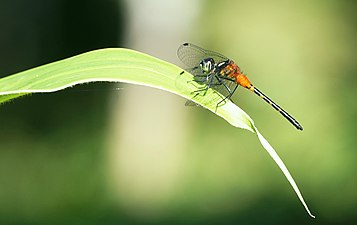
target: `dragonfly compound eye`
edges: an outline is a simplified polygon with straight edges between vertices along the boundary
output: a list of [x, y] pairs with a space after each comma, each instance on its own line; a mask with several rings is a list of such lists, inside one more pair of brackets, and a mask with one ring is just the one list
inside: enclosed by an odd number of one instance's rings
[[211, 73], [209, 72], [213, 71], [215, 64], [214, 59], [212, 58], [205, 58], [207, 59], [203, 59], [200, 63], [201, 70], [205, 73]]

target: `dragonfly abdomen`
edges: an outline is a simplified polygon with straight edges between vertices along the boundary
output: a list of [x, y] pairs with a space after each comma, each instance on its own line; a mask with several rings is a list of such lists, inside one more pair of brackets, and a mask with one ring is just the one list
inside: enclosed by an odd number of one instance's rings
[[283, 109], [268, 97], [258, 89], [255, 87], [253, 86], [249, 89], [251, 90], [265, 101], [269, 104], [276, 110], [291, 123], [299, 130], [303, 130], [302, 126], [289, 114]]

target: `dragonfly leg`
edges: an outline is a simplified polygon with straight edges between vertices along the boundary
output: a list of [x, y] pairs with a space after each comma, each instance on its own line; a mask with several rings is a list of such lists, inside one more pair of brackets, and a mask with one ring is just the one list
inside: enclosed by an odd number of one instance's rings
[[199, 77], [200, 78], [204, 78], [204, 82], [203, 80], [199, 81], [201, 80], [196, 80], [196, 82], [205, 84], [205, 87], [199, 89], [192, 92], [192, 93], [196, 93], [195, 97], [196, 96], [198, 95], [196, 94], [200, 94], [198, 93], [203, 91], [205, 92], [204, 95], [205, 95], [208, 89], [215, 85], [220, 85], [218, 84], [213, 84], [214, 74], [209, 74], [207, 75], [199, 75], [195, 76], [195, 78]]
[[219, 102], [217, 103], [216, 108], [216, 112], [217, 110], [217, 109], [220, 105], [221, 103], [226, 101], [226, 100], [231, 98], [231, 97], [238, 87], [240, 85], [236, 84], [233, 90], [231, 92], [229, 88], [225, 86], [229, 91], [229, 94], [223, 99]]

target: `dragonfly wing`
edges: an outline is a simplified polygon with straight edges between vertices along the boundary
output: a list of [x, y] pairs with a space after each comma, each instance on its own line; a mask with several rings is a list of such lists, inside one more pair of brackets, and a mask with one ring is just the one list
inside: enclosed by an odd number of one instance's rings
[[197, 66], [189, 68], [188, 67], [187, 71], [192, 74], [192, 75], [201, 77], [202, 76], [206, 76], [208, 75], [204, 75], [204, 74], [200, 66]]
[[209, 58], [213, 58], [216, 64], [224, 61], [228, 60], [228, 58], [216, 52], [207, 50], [204, 49], [195, 45], [189, 43], [185, 43], [180, 46], [177, 51], [178, 58], [186, 65], [190, 68], [197, 67], [199, 66], [202, 60]]
[[204, 50], [206, 51], [206, 55], [209, 56], [205, 58], [213, 58], [216, 64], [218, 64], [225, 61], [228, 61], [229, 59], [223, 55], [219, 53], [212, 51], [208, 50]]

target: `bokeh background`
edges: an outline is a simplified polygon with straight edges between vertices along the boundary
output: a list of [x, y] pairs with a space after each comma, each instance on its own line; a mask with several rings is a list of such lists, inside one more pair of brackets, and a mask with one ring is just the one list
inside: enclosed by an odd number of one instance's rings
[[197, 107], [184, 107], [184, 99], [162, 91], [130, 85], [101, 83], [84, 85], [55, 93], [27, 96], [0, 106], [0, 224], [242, 224], [356, 224], [357, 194], [356, 160], [357, 108], [356, 100], [357, 2], [349, 0], [258, 1], [122, 0], [0, 0], [0, 77], [91, 50], [108, 47], [126, 47], [141, 51], [182, 66], [175, 55], [178, 46], [187, 41], [222, 53], [236, 61], [254, 84], [300, 121], [305, 130], [300, 133], [258, 97], [240, 87], [233, 97], [234, 101], [253, 118], [257, 126], [283, 159], [296, 181], [316, 219], [309, 217], [281, 172], [261, 146], [256, 136], [250, 132], [235, 128], [205, 109]]

